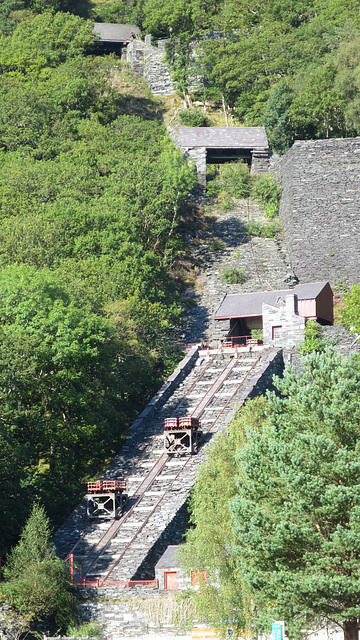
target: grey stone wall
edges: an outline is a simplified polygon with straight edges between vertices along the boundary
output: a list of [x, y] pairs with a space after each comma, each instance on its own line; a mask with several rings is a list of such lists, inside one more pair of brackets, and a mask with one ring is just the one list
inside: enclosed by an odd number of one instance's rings
[[[266, 304], [262, 304], [263, 314], [263, 338], [264, 344], [270, 344], [274, 346], [283, 346], [287, 348], [292, 348], [301, 343], [304, 339], [305, 319], [297, 314], [297, 296], [295, 294], [286, 296], [285, 304], [277, 307]], [[281, 327], [282, 336], [276, 339], [273, 339], [273, 327]]]
[[230, 331], [230, 319], [223, 320], [213, 320], [212, 324], [213, 328], [212, 335], [212, 343], [214, 348], [220, 347], [222, 342], [228, 335]]
[[297, 141], [282, 159], [278, 168], [282, 182], [282, 194], [280, 213], [294, 272], [301, 282], [328, 280], [333, 284], [344, 280], [350, 283], [360, 283], [360, 253], [359, 249], [360, 237], [360, 187], [359, 183], [360, 163], [360, 138], [340, 139]]
[[143, 77], [154, 95], [168, 95], [174, 93], [174, 86], [170, 76], [169, 66], [163, 61], [165, 41], [159, 41], [158, 47], [154, 47], [151, 43], [151, 38], [145, 35], [145, 43], [139, 40], [135, 40], [129, 43], [126, 49], [125, 59], [131, 66], [135, 74], [139, 77]]
[[269, 171], [270, 163], [269, 151], [267, 149], [259, 150], [261, 149], [256, 149], [251, 151], [251, 173], [254, 174], [266, 173]]
[[167, 63], [163, 59], [165, 51], [161, 50], [152, 54], [145, 60], [144, 69], [144, 78], [148, 85], [151, 91], [155, 95], [172, 95], [175, 91], [174, 84], [171, 79], [169, 67]]

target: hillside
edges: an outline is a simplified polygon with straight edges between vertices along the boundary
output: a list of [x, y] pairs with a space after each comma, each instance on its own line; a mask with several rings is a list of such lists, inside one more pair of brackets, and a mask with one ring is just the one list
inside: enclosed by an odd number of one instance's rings
[[59, 524], [83, 493], [85, 480], [95, 475], [122, 444], [125, 430], [180, 357], [176, 339], [181, 322], [180, 290], [171, 267], [183, 245], [179, 229], [191, 213], [186, 201], [196, 177], [170, 142], [159, 112], [161, 106], [116, 58], [93, 58], [84, 54], [92, 36], [92, 25], [73, 15], [45, 12], [20, 22], [14, 33], [1, 39], [0, 118], [0, 310], [2, 321], [0, 340], [1, 378], [1, 495], [0, 556], [15, 542], [33, 501], [39, 499], [46, 508], [54, 525]]

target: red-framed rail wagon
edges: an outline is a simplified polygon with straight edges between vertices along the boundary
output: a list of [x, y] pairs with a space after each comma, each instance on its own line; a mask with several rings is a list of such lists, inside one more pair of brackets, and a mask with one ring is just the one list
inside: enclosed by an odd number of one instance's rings
[[200, 441], [203, 434], [201, 430], [201, 424], [200, 419], [188, 416], [177, 418], [178, 417], [165, 418], [164, 423], [164, 452], [171, 454], [196, 454], [198, 450]]
[[128, 495], [125, 493], [126, 489], [126, 482], [123, 478], [118, 480], [99, 480], [95, 482], [88, 482], [86, 498], [87, 504], [87, 517], [96, 519], [101, 518], [112, 519], [116, 518], [121, 514], [124, 507], [128, 500]]

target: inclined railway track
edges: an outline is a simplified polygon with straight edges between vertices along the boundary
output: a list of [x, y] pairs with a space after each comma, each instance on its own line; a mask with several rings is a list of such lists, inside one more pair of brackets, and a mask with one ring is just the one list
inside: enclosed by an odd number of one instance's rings
[[[106, 526], [103, 535], [97, 533], [97, 541], [93, 540], [99, 527], [99, 523], [91, 523], [83, 532], [71, 550], [81, 567], [81, 578], [95, 575], [102, 582], [108, 579], [110, 575], [117, 572], [122, 559], [126, 555], [156, 510], [164, 500], [180, 477], [185, 468], [194, 457], [189, 455], [176, 458], [160, 451], [158, 433], [150, 441], [126, 474], [129, 481], [139, 483], [134, 491], [130, 490], [130, 499], [120, 519]], [[254, 368], [259, 359], [251, 358], [251, 364], [244, 365], [245, 359], [231, 358], [225, 365], [217, 360], [217, 353], [202, 370], [193, 383], [173, 410], [173, 416], [178, 413], [200, 418], [205, 412], [209, 416], [203, 420], [203, 440], [213, 430], [221, 416]], [[167, 463], [172, 459], [179, 467], [174, 476], [166, 472], [174, 466]], [[116, 535], [122, 527], [124, 531], [123, 537]], [[216, 369], [211, 366], [215, 364], [220, 365]], [[192, 393], [200, 387], [199, 393]], [[234, 373], [240, 373], [233, 379]], [[138, 474], [133, 478], [134, 470]], [[137, 516], [139, 512], [146, 515]]]

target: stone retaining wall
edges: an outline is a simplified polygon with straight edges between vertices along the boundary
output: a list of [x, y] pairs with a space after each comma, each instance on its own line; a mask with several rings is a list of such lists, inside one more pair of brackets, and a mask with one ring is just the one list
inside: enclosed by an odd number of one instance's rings
[[360, 170], [360, 136], [359, 138], [297, 141], [281, 160], [279, 170], [282, 182], [282, 193], [280, 213], [294, 272], [301, 282], [328, 280], [334, 285], [344, 280], [350, 283], [360, 283], [360, 218], [359, 214], [360, 200], [359, 176]]

